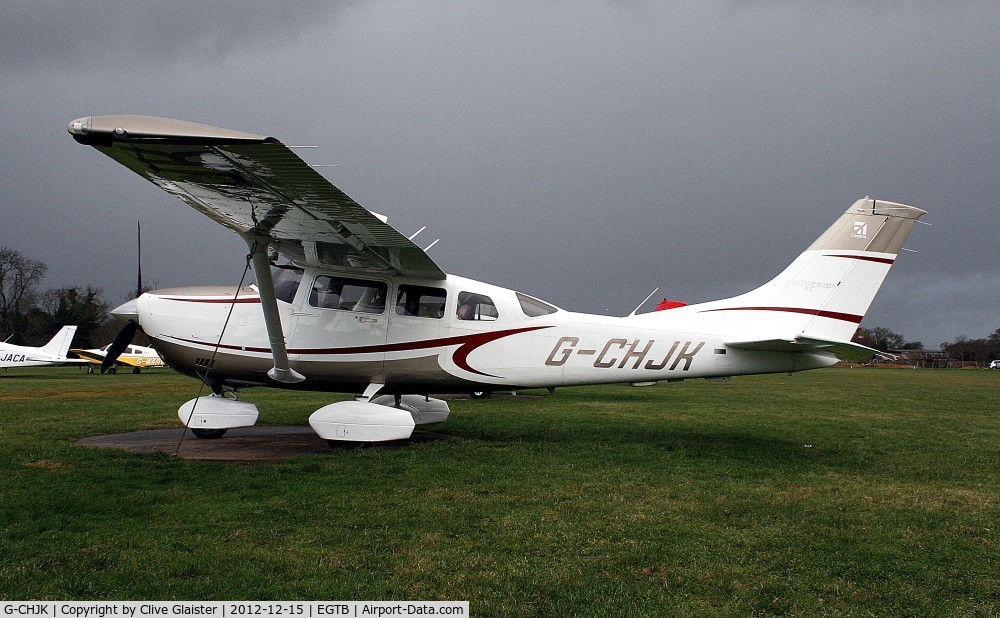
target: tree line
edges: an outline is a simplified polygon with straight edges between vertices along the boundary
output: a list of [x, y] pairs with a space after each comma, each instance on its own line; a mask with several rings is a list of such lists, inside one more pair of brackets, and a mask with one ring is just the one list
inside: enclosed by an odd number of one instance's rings
[[[946, 358], [956, 361], [977, 363], [981, 365], [1000, 358], [1000, 327], [985, 338], [971, 339], [964, 335], [958, 336], [953, 341], [941, 343], [940, 348]], [[872, 328], [859, 328], [852, 341], [888, 353], [906, 351], [925, 350], [921, 341], [907, 342], [903, 336], [886, 328], [876, 327]]]
[[78, 326], [72, 347], [89, 348], [99, 347], [111, 341], [120, 326], [110, 317], [108, 305], [102, 296], [102, 289], [89, 286], [74, 286], [43, 290], [38, 289], [49, 268], [42, 262], [25, 256], [20, 252], [8, 247], [0, 247], [0, 340], [18, 345], [37, 346], [43, 345], [64, 325]]

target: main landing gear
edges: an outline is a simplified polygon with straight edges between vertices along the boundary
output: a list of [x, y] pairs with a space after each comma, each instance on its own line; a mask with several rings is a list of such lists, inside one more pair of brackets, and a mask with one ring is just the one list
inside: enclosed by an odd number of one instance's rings
[[[354, 448], [368, 443], [406, 440], [410, 437], [416, 425], [444, 422], [451, 413], [447, 402], [421, 395], [386, 395], [375, 397], [376, 388], [371, 387], [359, 400], [336, 402], [320, 408], [310, 416], [309, 422], [314, 431], [334, 448]], [[180, 407], [178, 416], [197, 438], [216, 439], [223, 437], [229, 428], [254, 426], [259, 415], [255, 405], [218, 394], [194, 398]]]
[[223, 437], [228, 430], [224, 428], [216, 429], [192, 428], [191, 429], [192, 434], [201, 439], [217, 439]]

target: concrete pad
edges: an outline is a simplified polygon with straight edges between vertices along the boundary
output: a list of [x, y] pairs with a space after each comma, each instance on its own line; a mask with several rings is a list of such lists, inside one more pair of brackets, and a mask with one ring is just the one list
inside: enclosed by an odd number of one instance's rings
[[[251, 427], [229, 429], [223, 438], [215, 439], [201, 439], [182, 429], [149, 430], [84, 438], [77, 440], [76, 444], [89, 447], [122, 449], [129, 452], [142, 453], [160, 452], [191, 460], [259, 462], [275, 461], [301, 455], [330, 455], [334, 449], [307, 426], [255, 426]], [[367, 444], [360, 448], [398, 448], [420, 443], [426, 443], [450, 438], [443, 434], [416, 430], [409, 439], [384, 443]]]

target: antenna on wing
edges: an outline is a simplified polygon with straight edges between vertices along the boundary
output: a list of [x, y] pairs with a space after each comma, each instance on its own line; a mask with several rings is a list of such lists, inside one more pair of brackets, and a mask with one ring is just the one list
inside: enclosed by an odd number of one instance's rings
[[[427, 228], [426, 224], [409, 236], [407, 240], [413, 241], [413, 239]], [[440, 241], [440, 238], [435, 240], [426, 247], [424, 249], [425, 252], [429, 251], [430, 249]]]
[[649, 293], [639, 305], [635, 307], [635, 309], [627, 316], [630, 317], [634, 316], [643, 305], [657, 292], [659, 288], [657, 286], [654, 290]]

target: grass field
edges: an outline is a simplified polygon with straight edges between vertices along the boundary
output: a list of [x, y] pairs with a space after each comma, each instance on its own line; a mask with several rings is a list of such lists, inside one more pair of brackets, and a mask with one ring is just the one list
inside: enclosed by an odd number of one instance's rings
[[[434, 429], [454, 438], [400, 449], [339, 451], [265, 464], [221, 464], [76, 446], [77, 438], [138, 429], [177, 427], [176, 407], [197, 394], [198, 384], [168, 371], [90, 377], [76, 368], [41, 368], [0, 373], [0, 599], [212, 599], [469, 600], [473, 615], [541, 616], [700, 615], [997, 615], [1000, 610], [1000, 502], [1000, 371], [828, 369], [803, 374], [738, 378], [724, 384], [693, 381], [641, 389], [618, 386], [561, 389], [553, 396], [452, 402], [452, 418]], [[262, 424], [304, 424], [311, 411], [332, 400], [331, 395], [254, 389], [241, 393], [260, 407]]]

